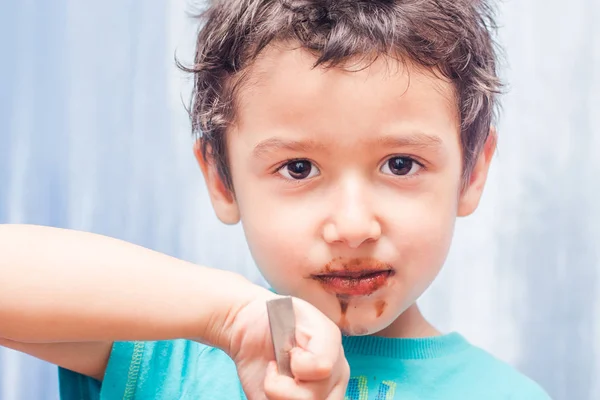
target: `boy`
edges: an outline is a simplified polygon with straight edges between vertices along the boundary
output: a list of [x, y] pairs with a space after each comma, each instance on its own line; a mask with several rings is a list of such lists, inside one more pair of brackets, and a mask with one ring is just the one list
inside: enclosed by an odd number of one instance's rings
[[478, 205], [497, 138], [491, 125], [498, 87], [488, 11], [480, 0], [223, 0], [210, 4], [197, 43], [194, 102], [191, 112], [194, 131], [200, 134], [195, 149], [217, 216], [226, 224], [242, 223], [254, 259], [276, 293], [294, 296], [298, 347], [291, 351], [292, 378], [279, 374], [274, 364], [264, 301], [278, 296], [232, 274], [195, 266], [121, 242], [88, 234], [28, 226], [0, 226], [0, 315], [2, 344], [59, 364], [63, 399], [242, 399], [526, 399], [548, 399], [547, 395], [534, 383], [454, 333], [440, 334], [420, 313], [416, 302], [442, 267], [450, 246], [455, 218], [473, 213]]

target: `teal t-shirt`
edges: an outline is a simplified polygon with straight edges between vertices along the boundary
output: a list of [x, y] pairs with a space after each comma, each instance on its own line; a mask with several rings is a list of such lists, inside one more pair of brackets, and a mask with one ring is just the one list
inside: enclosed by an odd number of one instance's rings
[[[509, 399], [518, 400], [546, 400], [550, 397], [534, 382], [481, 349], [472, 345], [456, 332], [438, 337], [415, 339], [395, 339], [370, 336], [343, 338], [344, 350], [351, 368], [351, 376], [345, 400], [434, 400], [438, 399], [483, 400]], [[246, 399], [237, 376], [235, 363], [221, 350], [186, 340], [151, 342], [116, 342], [113, 347], [103, 383], [67, 370], [59, 369], [61, 400], [131, 400], [136, 399], [227, 400]]]

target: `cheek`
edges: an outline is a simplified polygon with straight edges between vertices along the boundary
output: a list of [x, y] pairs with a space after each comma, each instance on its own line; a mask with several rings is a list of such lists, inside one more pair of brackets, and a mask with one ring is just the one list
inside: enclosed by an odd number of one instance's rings
[[430, 208], [420, 213], [414, 213], [411, 218], [408, 224], [411, 228], [407, 240], [407, 245], [416, 257], [434, 260], [445, 257], [449, 247], [453, 234], [455, 218], [455, 212], [454, 208], [448, 207], [442, 207], [435, 209]]
[[285, 206], [272, 204], [264, 201], [251, 201], [240, 205], [244, 231], [249, 248], [256, 263], [267, 281], [274, 289], [283, 294], [290, 294], [295, 292], [295, 287], [303, 281], [304, 276], [310, 273], [308, 268], [303, 269], [302, 265], [310, 266], [308, 249], [313, 248], [312, 243], [314, 236], [307, 218], [300, 218], [297, 210], [287, 210]]
[[396, 212], [394, 223], [390, 228], [390, 236], [395, 245], [399, 258], [399, 262], [402, 266], [401, 271], [407, 281], [415, 284], [421, 281], [428, 285], [428, 281], [433, 279], [439, 271], [445, 260], [452, 240], [456, 215], [456, 199], [447, 195], [443, 196], [428, 195], [411, 201], [402, 212]]

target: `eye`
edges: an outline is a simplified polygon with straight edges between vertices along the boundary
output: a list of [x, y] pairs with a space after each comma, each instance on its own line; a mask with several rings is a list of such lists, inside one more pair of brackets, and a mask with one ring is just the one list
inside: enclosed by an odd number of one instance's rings
[[317, 167], [313, 165], [309, 160], [300, 160], [291, 161], [281, 167], [278, 171], [284, 178], [292, 180], [302, 180], [316, 176], [320, 172]]
[[386, 174], [390, 174], [398, 176], [408, 176], [413, 175], [419, 171], [422, 167], [418, 162], [413, 159], [409, 157], [405, 157], [397, 156], [389, 159], [381, 166], [381, 171]]

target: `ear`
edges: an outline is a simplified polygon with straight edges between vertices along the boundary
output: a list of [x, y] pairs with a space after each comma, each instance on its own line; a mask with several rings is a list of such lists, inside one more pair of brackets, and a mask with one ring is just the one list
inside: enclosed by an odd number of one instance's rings
[[458, 211], [458, 217], [464, 217], [473, 213], [477, 208], [483, 192], [492, 158], [496, 149], [497, 141], [497, 135], [495, 127], [491, 127], [488, 137], [481, 152], [480, 153], [471, 173], [467, 185], [463, 187], [459, 200]]
[[199, 139], [194, 145], [194, 153], [197, 161], [202, 171], [208, 190], [213, 208], [220, 221], [226, 224], [231, 225], [238, 223], [240, 219], [239, 207], [231, 190], [226, 187], [219, 173], [216, 165], [213, 159], [209, 156], [210, 150], [207, 153], [207, 157], [203, 157]]

